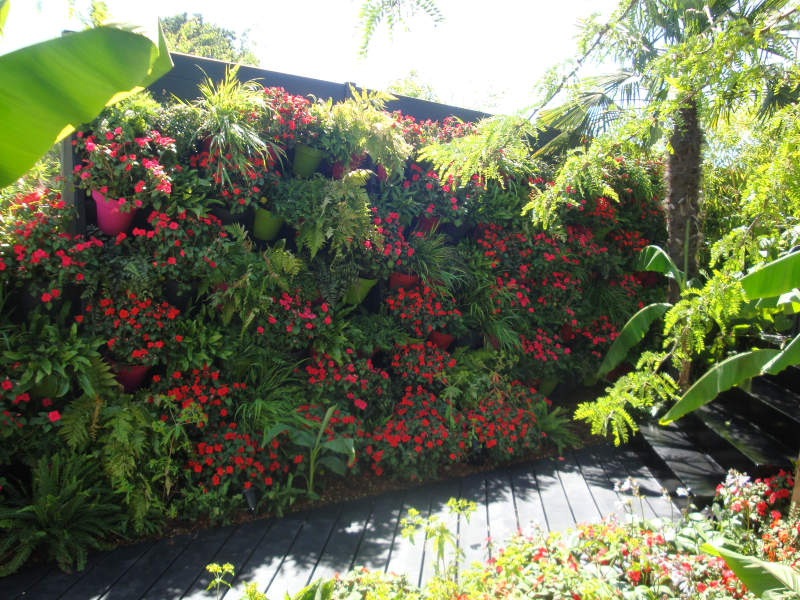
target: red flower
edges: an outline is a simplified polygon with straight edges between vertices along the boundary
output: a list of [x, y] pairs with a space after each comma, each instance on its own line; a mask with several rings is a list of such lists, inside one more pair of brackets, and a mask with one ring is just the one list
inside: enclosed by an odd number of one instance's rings
[[55, 422], [61, 419], [61, 414], [57, 411], [53, 411], [48, 414], [48, 416], [51, 422]]

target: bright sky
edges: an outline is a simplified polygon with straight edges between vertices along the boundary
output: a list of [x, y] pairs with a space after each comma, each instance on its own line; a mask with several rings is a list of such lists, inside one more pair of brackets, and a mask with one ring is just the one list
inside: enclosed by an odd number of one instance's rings
[[[495, 112], [515, 112], [532, 102], [531, 89], [547, 67], [575, 54], [576, 22], [596, 11], [609, 16], [619, 0], [436, 0], [447, 21], [435, 26], [424, 14], [409, 20], [410, 32], [397, 31], [391, 44], [385, 26], [374, 36], [368, 59], [361, 61], [357, 56], [359, 41], [355, 29], [361, 0], [223, 0], [105, 0], [115, 20], [139, 22], [148, 17], [200, 12], [209, 21], [239, 32], [249, 28], [262, 68], [338, 82], [350, 81], [366, 87], [380, 88], [416, 68], [421, 77], [432, 82], [443, 102], [459, 105], [470, 104], [492, 92], [506, 91], [505, 99]], [[36, 10], [36, 0], [12, 0], [4, 42], [0, 40], [0, 54], [59, 35], [62, 29], [78, 29], [81, 25], [68, 21], [67, 0], [41, 0], [42, 12]]]

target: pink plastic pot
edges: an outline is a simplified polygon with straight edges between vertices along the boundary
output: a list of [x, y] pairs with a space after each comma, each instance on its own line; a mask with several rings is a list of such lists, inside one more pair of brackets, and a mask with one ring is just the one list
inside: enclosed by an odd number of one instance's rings
[[282, 160], [286, 158], [286, 154], [288, 147], [284, 145], [276, 144], [276, 146], [283, 154], [277, 151], [273, 146], [268, 144], [267, 147], [267, 153], [274, 163], [281, 164]]
[[92, 189], [92, 198], [95, 200], [97, 208], [97, 224], [100, 230], [105, 234], [114, 236], [120, 233], [127, 231], [130, 226], [136, 212], [137, 208], [131, 208], [128, 212], [124, 212], [119, 208], [123, 204], [118, 200], [110, 199], [96, 191]]
[[380, 182], [386, 182], [388, 178], [387, 172], [386, 170], [382, 165], [378, 164], [376, 168], [377, 180]]
[[435, 331], [432, 331], [427, 339], [441, 349], [447, 351], [452, 343], [455, 339], [455, 336]]
[[132, 394], [140, 388], [150, 367], [149, 365], [137, 365], [121, 366], [114, 362], [109, 360], [111, 364], [117, 380], [123, 387], [126, 394]]
[[416, 230], [422, 232], [433, 232], [437, 230], [440, 224], [441, 219], [437, 217], [431, 217], [424, 216], [420, 217], [416, 226]]

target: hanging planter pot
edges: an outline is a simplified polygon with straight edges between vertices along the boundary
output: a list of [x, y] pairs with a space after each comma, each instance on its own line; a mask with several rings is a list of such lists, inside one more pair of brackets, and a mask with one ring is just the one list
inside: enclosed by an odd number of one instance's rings
[[236, 361], [232, 362], [230, 368], [230, 372], [236, 381], [240, 381], [243, 380], [247, 372], [253, 364], [252, 359], [243, 359]]
[[583, 379], [582, 384], [586, 387], [592, 387], [598, 383], [598, 378], [594, 376], [589, 376]]
[[432, 331], [429, 336], [428, 340], [444, 351], [447, 351], [452, 343], [456, 340], [455, 336], [435, 331]]
[[454, 242], [456, 242], [470, 234], [472, 230], [472, 228], [467, 222], [457, 226], [452, 223], [446, 223], [443, 229], [443, 233], [447, 235]]
[[575, 336], [574, 331], [570, 323], [566, 323], [561, 326], [560, 332], [560, 337], [563, 342], [568, 342], [572, 340]]
[[277, 144], [273, 145], [271, 144], [267, 144], [267, 153], [274, 163], [280, 164], [285, 157], [286, 159], [286, 151], [288, 150], [288, 146]]
[[261, 207], [255, 208], [255, 217], [253, 229], [253, 236], [258, 239], [268, 241], [274, 240], [277, 236], [285, 220], [282, 216], [277, 215]]
[[558, 384], [560, 380], [553, 378], [543, 378], [540, 383], [539, 387], [537, 388], [537, 392], [545, 396], [550, 395]]
[[295, 155], [293, 165], [293, 173], [301, 177], [309, 177], [314, 174], [321, 163], [325, 154], [324, 150], [312, 148], [303, 144], [297, 144], [295, 148]]
[[490, 335], [487, 335], [487, 343], [497, 352], [500, 348], [500, 344], [499, 340], [495, 337]]
[[480, 333], [474, 331], [470, 331], [456, 339], [455, 344], [457, 348], [464, 347], [470, 350], [476, 349], [480, 347], [482, 341]]
[[407, 345], [420, 344], [424, 344], [426, 340], [423, 338], [417, 338], [407, 337], [406, 340]]
[[379, 163], [376, 167], [376, 174], [378, 182], [386, 182], [388, 179], [388, 175], [386, 169]]
[[120, 365], [115, 361], [111, 359], [106, 359], [110, 364], [116, 380], [123, 386], [125, 394], [131, 394], [138, 390], [142, 385], [151, 365]]
[[51, 316], [57, 314], [62, 308], [64, 301], [63, 293], [60, 293], [58, 297], [49, 299], [50, 308], [47, 307], [48, 302], [42, 300], [42, 295], [51, 291], [40, 285], [38, 287], [39, 291], [35, 294], [33, 292], [33, 281], [26, 281], [22, 286], [20, 290], [20, 304], [26, 316], [30, 315], [36, 308], [41, 307], [43, 313]]
[[167, 302], [182, 312], [185, 310], [189, 302], [195, 295], [199, 287], [198, 282], [193, 282], [189, 284], [189, 288], [186, 287], [186, 283], [170, 279], [164, 281], [164, 296]]
[[420, 281], [420, 277], [415, 275], [407, 275], [402, 273], [392, 272], [389, 277], [390, 283], [390, 290], [398, 287], [407, 288], [413, 287], [415, 285]]
[[435, 232], [438, 228], [442, 220], [438, 217], [420, 216], [415, 229], [420, 232], [431, 233]]
[[603, 241], [611, 230], [611, 228], [594, 228], [592, 234], [593, 232], [594, 241], [599, 242]]
[[233, 224], [244, 224], [246, 220], [246, 213], [243, 211], [234, 213], [227, 209], [219, 206], [215, 206], [210, 209], [209, 213], [219, 219], [224, 227], [225, 226]]
[[120, 207], [125, 203], [118, 200], [111, 199], [93, 189], [91, 194], [96, 204], [97, 216], [97, 225], [100, 230], [107, 235], [115, 236], [128, 230], [137, 210], [136, 208], [132, 208], [127, 212], [123, 212]]
[[348, 304], [355, 305], [361, 304], [364, 299], [372, 288], [378, 281], [378, 279], [370, 279], [358, 278], [357, 281], [350, 285], [347, 290], [345, 296], [345, 300]]

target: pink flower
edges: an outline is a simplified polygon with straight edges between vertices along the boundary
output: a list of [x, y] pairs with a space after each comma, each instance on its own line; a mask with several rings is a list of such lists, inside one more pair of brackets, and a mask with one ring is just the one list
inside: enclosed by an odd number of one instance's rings
[[57, 411], [53, 411], [48, 414], [48, 416], [51, 422], [55, 422], [61, 419], [61, 414]]

